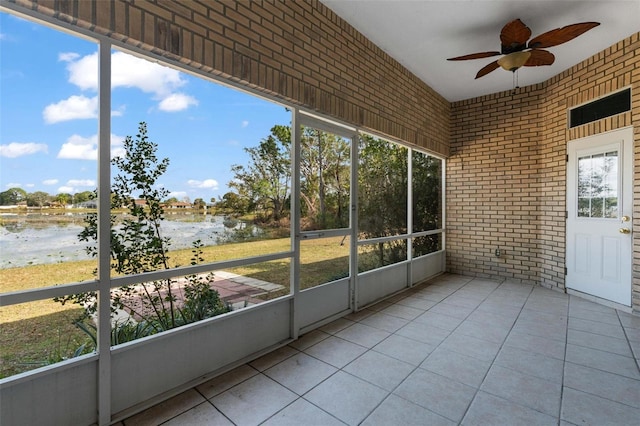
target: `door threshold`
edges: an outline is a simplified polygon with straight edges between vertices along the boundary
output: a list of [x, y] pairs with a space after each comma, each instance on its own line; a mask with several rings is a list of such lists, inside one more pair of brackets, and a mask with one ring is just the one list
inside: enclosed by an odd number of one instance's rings
[[579, 297], [595, 303], [619, 310], [628, 313], [633, 313], [633, 310], [631, 306], [624, 305], [613, 301], [602, 298], [582, 292], [569, 288], [566, 289], [567, 294]]

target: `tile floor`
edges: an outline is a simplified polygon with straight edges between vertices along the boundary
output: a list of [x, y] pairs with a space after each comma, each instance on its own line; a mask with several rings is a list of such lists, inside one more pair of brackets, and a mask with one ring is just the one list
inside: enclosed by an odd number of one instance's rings
[[448, 274], [302, 336], [299, 340], [123, 421], [124, 425], [433, 425], [615, 425], [640, 425], [640, 316], [635, 316], [572, 296], [542, 288]]

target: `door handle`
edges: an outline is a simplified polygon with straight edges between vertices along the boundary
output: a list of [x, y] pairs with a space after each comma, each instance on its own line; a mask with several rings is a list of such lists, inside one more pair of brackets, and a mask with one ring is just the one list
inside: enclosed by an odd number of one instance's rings
[[628, 228], [621, 228], [620, 227], [619, 232], [623, 234], [627, 234], [631, 233], [631, 230]]

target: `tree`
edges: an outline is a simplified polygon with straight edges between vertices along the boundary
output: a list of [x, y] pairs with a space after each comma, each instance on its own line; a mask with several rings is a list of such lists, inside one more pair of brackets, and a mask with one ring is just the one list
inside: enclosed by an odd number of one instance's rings
[[229, 182], [229, 186], [236, 189], [240, 197], [248, 199], [250, 203], [249, 209], [255, 211], [262, 210], [265, 215], [265, 220], [278, 222], [285, 214], [290, 193], [290, 183], [291, 177], [290, 162], [291, 131], [289, 126], [276, 125], [271, 130], [271, 135], [261, 141], [258, 147], [244, 149], [250, 156], [247, 166], [239, 165], [233, 165], [234, 180]]
[[14, 187], [7, 190], [3, 192], [0, 192], [0, 205], [15, 205], [22, 201], [26, 201], [27, 195], [26, 191], [21, 188]]
[[[120, 172], [114, 177], [111, 190], [113, 207], [127, 210], [127, 215], [119, 219], [116, 227], [116, 216], [111, 214], [110, 246], [111, 268], [117, 275], [135, 275], [162, 269], [169, 269], [169, 254], [170, 238], [162, 236], [161, 223], [165, 217], [161, 200], [170, 193], [165, 189], [156, 185], [157, 180], [166, 172], [169, 164], [168, 157], [160, 160], [156, 155], [157, 145], [148, 139], [146, 123], [142, 122], [135, 140], [128, 135], [123, 144], [126, 154], [111, 161]], [[123, 309], [134, 317], [142, 319], [151, 334], [201, 319], [203, 315], [215, 315], [228, 311], [216, 291], [209, 286], [214, 277], [210, 274], [206, 276], [189, 276], [182, 297], [176, 292], [183, 292], [172, 278], [146, 282], [133, 286], [122, 286], [113, 293], [112, 302], [114, 308]], [[79, 234], [79, 240], [90, 243], [85, 250], [93, 256], [97, 256], [98, 219], [96, 212], [86, 215], [84, 230]], [[84, 305], [87, 315], [94, 312], [97, 307], [94, 293], [86, 293], [55, 299], [64, 303], [70, 301]], [[200, 241], [194, 241], [192, 265], [203, 261]], [[144, 206], [136, 202], [136, 198], [145, 200]]]
[[66, 206], [72, 203], [73, 199], [72, 195], [68, 193], [58, 193], [54, 198], [54, 200], [63, 206]]
[[74, 204], [78, 204], [91, 200], [95, 198], [95, 192], [91, 191], [85, 191], [78, 193], [74, 194], [73, 198], [73, 202]]
[[323, 228], [348, 226], [349, 212], [348, 208], [350, 187], [350, 143], [346, 140], [333, 134], [304, 126], [301, 130], [301, 160], [300, 164], [301, 182], [302, 215], [308, 219], [308, 227], [318, 227]]
[[[412, 158], [412, 194], [413, 204], [412, 208], [413, 232], [417, 232], [438, 229], [442, 227], [442, 195], [441, 191], [442, 179], [442, 161], [424, 153], [414, 151]], [[416, 255], [431, 253], [441, 248], [440, 235], [428, 235], [413, 240], [413, 247]]]
[[196, 198], [193, 203], [194, 208], [198, 210], [202, 210], [206, 209], [206, 202], [201, 198]]
[[[368, 136], [362, 136], [359, 152], [358, 185], [358, 194], [359, 210], [358, 214], [359, 234], [362, 239], [399, 235], [407, 233], [408, 166], [408, 153], [407, 149], [399, 145]], [[378, 243], [376, 251], [376, 266], [382, 266], [406, 259], [407, 253], [406, 245], [404, 240], [396, 240], [385, 243]]]
[[[249, 200], [233, 192], [226, 192], [222, 197], [222, 198], [215, 203], [216, 207], [222, 210], [227, 214], [235, 217], [239, 217], [247, 213], [249, 206]], [[216, 200], [212, 199], [212, 203]]]
[[51, 197], [48, 193], [41, 191], [36, 191], [36, 192], [28, 194], [26, 198], [28, 206], [34, 207], [38, 207], [42, 208], [43, 206], [47, 204], [51, 201]]
[[358, 175], [359, 231], [365, 239], [403, 234], [407, 232], [408, 166], [407, 149], [399, 145], [369, 136], [363, 136], [360, 146]]

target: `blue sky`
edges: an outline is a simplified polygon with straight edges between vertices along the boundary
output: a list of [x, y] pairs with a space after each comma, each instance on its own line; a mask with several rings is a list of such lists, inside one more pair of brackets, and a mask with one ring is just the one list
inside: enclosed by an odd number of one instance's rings
[[[94, 42], [0, 12], [0, 191], [19, 186], [28, 192], [43, 191], [51, 194], [80, 192], [94, 189], [97, 181], [97, 55], [98, 45]], [[139, 121], [147, 122], [149, 138], [158, 144], [158, 156], [170, 158], [169, 170], [158, 182], [179, 199], [218, 198], [228, 191], [227, 183], [232, 179], [231, 164], [246, 164], [247, 156], [242, 148], [257, 146], [275, 124], [289, 125], [291, 115], [283, 107], [183, 72], [141, 59], [123, 51], [112, 50], [112, 85], [111, 140], [112, 156], [122, 152], [122, 142], [127, 135], [136, 135]]]

